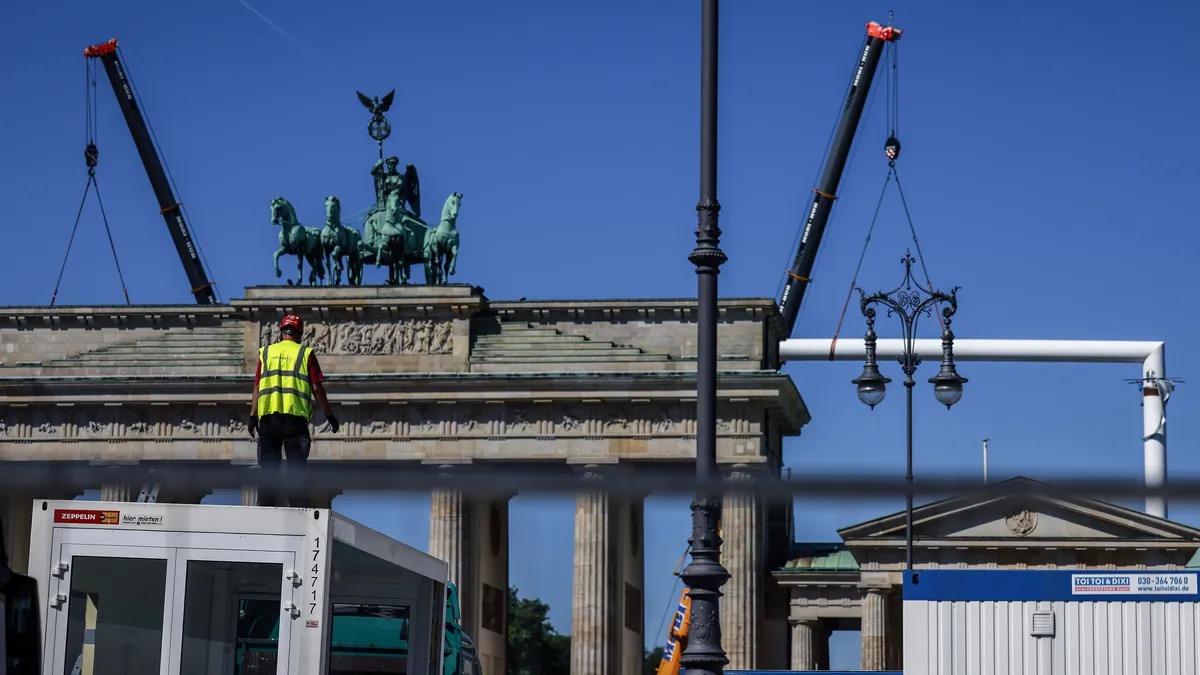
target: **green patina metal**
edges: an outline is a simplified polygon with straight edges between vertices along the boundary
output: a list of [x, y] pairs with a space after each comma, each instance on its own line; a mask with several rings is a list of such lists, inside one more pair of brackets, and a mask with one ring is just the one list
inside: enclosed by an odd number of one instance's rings
[[856, 572], [860, 569], [859, 564], [851, 552], [835, 545], [819, 547], [813, 547], [807, 550], [802, 549], [792, 552], [796, 557], [791, 558], [779, 571], [785, 573], [836, 572]]
[[343, 259], [348, 259], [347, 280], [349, 285], [361, 285], [362, 281], [363, 263], [360, 248], [363, 236], [355, 228], [344, 226], [341, 222], [341, 209], [339, 200], [335, 195], [326, 198], [326, 223], [320, 234], [324, 268], [332, 273], [333, 285], [341, 285], [341, 275], [345, 267]]
[[303, 267], [306, 260], [310, 266], [308, 285], [342, 285], [342, 271], [347, 272], [346, 283], [352, 286], [363, 285], [363, 266], [388, 267], [386, 285], [410, 284], [412, 265], [424, 267], [426, 285], [443, 285], [455, 274], [459, 243], [457, 220], [463, 194], [455, 191], [446, 200], [438, 224], [432, 227], [421, 218], [420, 182], [416, 167], [409, 163], [401, 174], [397, 156], [383, 158], [383, 142], [390, 134], [391, 126], [383, 115], [391, 106], [395, 90], [381, 98], [371, 99], [358, 91], [358, 98], [373, 115], [367, 132], [379, 145], [380, 156], [371, 170], [374, 186], [375, 201], [364, 220], [362, 232], [341, 222], [340, 200], [334, 196], [326, 197], [326, 221], [323, 229], [301, 226], [291, 202], [281, 197], [273, 198], [271, 205], [272, 223], [281, 227], [280, 246], [274, 256], [274, 274], [280, 278], [279, 257], [283, 254], [297, 257], [298, 274], [295, 282], [288, 280], [288, 285], [301, 285], [304, 279]]

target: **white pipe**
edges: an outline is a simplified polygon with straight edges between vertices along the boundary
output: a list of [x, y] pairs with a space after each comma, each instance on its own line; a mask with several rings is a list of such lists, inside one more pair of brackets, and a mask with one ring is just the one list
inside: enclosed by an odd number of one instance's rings
[[[1086, 362], [1137, 363], [1146, 361], [1154, 352], [1162, 349], [1163, 342], [1138, 341], [1037, 340], [954, 339], [954, 355], [956, 361], [1024, 362]], [[780, 342], [780, 358], [784, 361], [843, 360], [863, 360], [866, 342], [861, 338], [842, 338], [837, 340], [834, 358], [830, 359], [831, 338], [815, 339], [791, 339]], [[877, 344], [877, 357], [891, 359], [899, 357], [903, 351], [903, 339], [878, 339]], [[941, 339], [916, 339], [915, 350], [932, 358], [941, 356]]]
[[[1164, 399], [1160, 396], [1159, 385], [1156, 380], [1165, 378], [1165, 348], [1161, 345], [1145, 359], [1143, 367], [1143, 430], [1145, 480], [1147, 487], [1157, 487], [1165, 484], [1167, 474], [1166, 459], [1166, 425]], [[1146, 501], [1146, 512], [1163, 518], [1167, 518], [1167, 505], [1164, 498], [1148, 497]]]
[[[1141, 363], [1143, 386], [1143, 433], [1145, 482], [1148, 487], [1162, 486], [1166, 480], [1166, 454], [1165, 409], [1155, 379], [1165, 379], [1165, 343], [1156, 341], [1031, 340], [957, 339], [953, 342], [955, 361], [994, 362], [1115, 363]], [[862, 338], [819, 339], [789, 339], [780, 343], [779, 352], [781, 361], [863, 360], [866, 345]], [[900, 339], [879, 339], [876, 346], [878, 359], [893, 359], [903, 355], [904, 341]], [[926, 354], [930, 359], [941, 356], [941, 339], [918, 339], [914, 341], [915, 352]], [[1145, 509], [1147, 514], [1167, 518], [1167, 504], [1163, 498], [1147, 498]]]
[[984, 483], [988, 484], [988, 443], [989, 439], [984, 438], [983, 441], [983, 475]]

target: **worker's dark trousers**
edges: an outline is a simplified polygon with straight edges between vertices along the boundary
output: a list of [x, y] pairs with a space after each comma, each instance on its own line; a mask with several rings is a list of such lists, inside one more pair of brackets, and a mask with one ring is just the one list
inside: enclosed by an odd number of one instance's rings
[[[308, 506], [307, 492], [303, 483], [303, 473], [309, 456], [311, 441], [307, 419], [296, 415], [273, 413], [259, 418], [258, 461], [266, 479], [283, 478], [285, 486], [283, 496], [287, 498], [287, 506], [304, 508]], [[279, 506], [280, 494], [274, 486], [264, 485], [259, 490], [259, 506]], [[286, 471], [283, 466], [283, 453], [286, 452]]]

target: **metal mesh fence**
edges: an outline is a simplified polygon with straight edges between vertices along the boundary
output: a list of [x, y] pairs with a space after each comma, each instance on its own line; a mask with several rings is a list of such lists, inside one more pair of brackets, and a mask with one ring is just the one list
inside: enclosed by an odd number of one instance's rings
[[[903, 497], [910, 488], [902, 476], [822, 473], [777, 477], [743, 470], [736, 481], [721, 477], [701, 480], [689, 466], [561, 465], [474, 468], [470, 466], [399, 466], [392, 464], [347, 461], [309, 464], [305, 471], [273, 473], [246, 466], [185, 463], [169, 464], [94, 465], [69, 463], [10, 462], [0, 462], [0, 493], [96, 488], [103, 484], [158, 485], [164, 489], [225, 489], [249, 486], [306, 488], [327, 491], [427, 492], [434, 489], [451, 489], [478, 494], [610, 492], [632, 495], [663, 494], [707, 494], [749, 492], [763, 497], [834, 498], [874, 498]], [[915, 479], [910, 490], [916, 499], [944, 498], [966, 494], [1063, 496], [1067, 494], [1108, 500], [1158, 497], [1176, 502], [1200, 502], [1200, 478], [1177, 478], [1162, 486], [1147, 486], [1142, 478], [1067, 477], [1033, 481], [1004, 481], [985, 484], [978, 476], [928, 476]]]

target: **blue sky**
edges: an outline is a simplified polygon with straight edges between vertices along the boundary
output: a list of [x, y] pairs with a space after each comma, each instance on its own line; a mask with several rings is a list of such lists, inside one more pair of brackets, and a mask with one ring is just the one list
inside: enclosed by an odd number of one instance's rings
[[[397, 88], [388, 151], [419, 167], [426, 201], [436, 206], [452, 191], [462, 191], [460, 281], [484, 286], [491, 298], [691, 297], [697, 285], [690, 262], [698, 188], [699, 4], [695, 2], [280, 2], [219, 0], [201, 3], [6, 3], [0, 11], [10, 61], [1, 76], [7, 259], [0, 272], [5, 304], [48, 303], [85, 181], [83, 47], [117, 36], [223, 298], [239, 297], [245, 286], [269, 283], [277, 233], [267, 219], [270, 198], [287, 196], [307, 223], [320, 223], [325, 195], [339, 195], [348, 214], [372, 201], [369, 171], [376, 154], [355, 89], [374, 95]], [[1194, 377], [1195, 288], [1190, 266], [1198, 241], [1194, 203], [1197, 90], [1190, 43], [1180, 33], [1200, 20], [1196, 4], [1090, 6], [1086, 16], [1069, 3], [725, 2], [721, 16], [720, 177], [722, 244], [730, 259], [720, 278], [723, 296], [775, 297], [868, 19], [885, 21], [891, 8], [905, 34], [900, 50], [900, 169], [934, 286], [963, 286], [956, 330], [959, 337], [1166, 340], [1170, 375]], [[991, 438], [991, 476], [1076, 473], [1141, 476], [1141, 395], [1122, 379], [1139, 376], [1135, 366], [964, 364], [967, 394], [951, 413], [938, 408], [922, 378], [916, 401], [916, 472], [981, 473], [980, 439]], [[99, 81], [98, 177], [130, 296], [136, 303], [188, 303], [187, 284], [108, 83]], [[903, 473], [903, 404], [897, 396], [870, 412], [853, 395], [857, 363], [790, 365], [814, 418], [802, 437], [786, 442], [786, 463], [795, 473], [875, 469]], [[878, 87], [848, 168], [796, 335], [826, 338], [834, 331], [884, 176], [885, 105]], [[520, 496], [512, 502], [512, 583], [550, 603], [556, 627], [569, 631], [573, 518], [569, 501]], [[121, 292], [95, 203], [84, 214], [57, 302], [64, 304], [120, 303]], [[673, 601], [671, 574], [688, 536], [686, 500], [654, 497], [647, 506], [647, 626]], [[347, 498], [337, 503], [349, 515], [416, 545], [427, 545], [428, 497]], [[910, 238], [893, 191], [872, 239], [859, 281], [871, 289], [895, 285]], [[848, 496], [836, 501], [798, 502], [798, 538], [835, 540], [835, 529], [901, 507], [903, 500], [871, 501]], [[1169, 464], [1172, 475], [1195, 474], [1200, 464], [1193, 449], [1200, 400], [1183, 384], [1170, 405]], [[1200, 525], [1200, 509], [1180, 505], [1171, 516]], [[842, 335], [861, 335], [862, 321], [851, 307]]]

